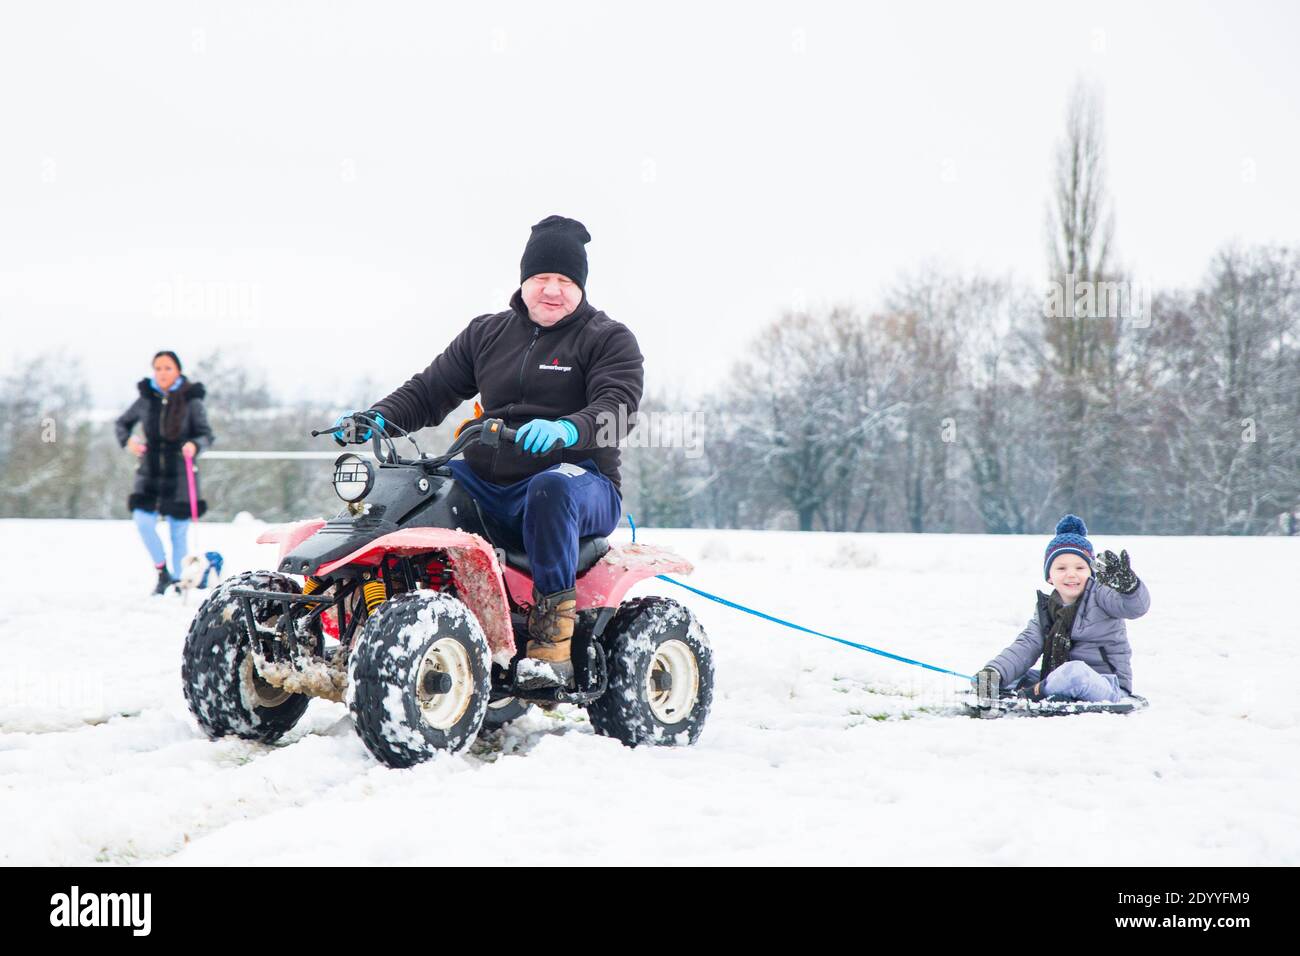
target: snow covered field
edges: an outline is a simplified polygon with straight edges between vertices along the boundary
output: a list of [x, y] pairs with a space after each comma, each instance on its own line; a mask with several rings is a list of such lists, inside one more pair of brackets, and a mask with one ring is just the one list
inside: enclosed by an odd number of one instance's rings
[[[1286, 608], [1300, 579], [1300, 539], [1092, 538], [1099, 548], [1125, 546], [1154, 594], [1151, 614], [1130, 625], [1136, 689], [1153, 703], [1138, 715], [978, 721], [956, 715], [952, 698], [963, 682], [777, 627], [653, 580], [632, 593], [665, 593], [695, 607], [716, 649], [717, 693], [708, 725], [697, 748], [632, 750], [593, 734], [582, 710], [533, 715], [478, 742], [468, 756], [447, 757], [408, 771], [387, 770], [370, 758], [337, 704], [315, 700], [296, 729], [276, 746], [203, 738], [185, 708], [179, 678], [181, 642], [198, 601], [148, 598], [154, 573], [127, 522], [0, 521], [0, 651], [0, 862], [10, 864], [137, 863], [473, 863], [500, 864], [625, 863], [1300, 864], [1300, 708], [1295, 707], [1298, 627]], [[1011, 640], [1030, 616], [1045, 537], [851, 535], [643, 530], [638, 539], [677, 548], [698, 566], [689, 582], [804, 625], [971, 674]], [[274, 549], [252, 543], [258, 526], [204, 525], [201, 544], [224, 551], [230, 571], [274, 565]]]

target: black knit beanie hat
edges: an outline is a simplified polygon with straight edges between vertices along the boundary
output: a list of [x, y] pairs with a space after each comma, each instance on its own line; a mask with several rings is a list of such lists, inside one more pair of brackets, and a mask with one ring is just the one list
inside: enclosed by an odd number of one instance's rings
[[549, 216], [533, 226], [521, 260], [521, 283], [532, 276], [541, 273], [557, 273], [567, 276], [584, 290], [588, 272], [588, 265], [585, 244], [592, 239], [585, 226], [579, 221], [560, 216]]

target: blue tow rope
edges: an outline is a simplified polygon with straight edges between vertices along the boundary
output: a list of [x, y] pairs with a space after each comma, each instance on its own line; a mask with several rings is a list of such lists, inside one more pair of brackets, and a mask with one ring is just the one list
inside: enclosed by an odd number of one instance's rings
[[[700, 596], [732, 608], [795, 630], [823, 638], [847, 646], [903, 663], [961, 678], [968, 681], [975, 680], [972, 676], [911, 659], [863, 644], [851, 641], [812, 629], [745, 606], [678, 581], [663, 573], [655, 576]], [[632, 517], [629, 513], [628, 520], [632, 530], [632, 542], [636, 541], [636, 527]]]

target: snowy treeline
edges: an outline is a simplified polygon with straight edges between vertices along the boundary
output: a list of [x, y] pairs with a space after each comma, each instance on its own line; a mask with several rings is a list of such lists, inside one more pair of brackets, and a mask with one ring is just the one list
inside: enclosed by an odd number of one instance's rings
[[[648, 525], [901, 531], [1046, 532], [1064, 510], [1080, 512], [1098, 530], [1182, 534], [1267, 534], [1285, 527], [1283, 515], [1300, 507], [1300, 250], [1275, 248], [1226, 249], [1216, 257], [1200, 289], [1154, 293], [1148, 321], [1045, 317], [1042, 293], [998, 279], [925, 272], [901, 279], [884, 309], [867, 315], [845, 307], [822, 314], [786, 315], [767, 329], [705, 409], [705, 427], [695, 448], [629, 448], [625, 453], [627, 508]], [[649, 407], [674, 407], [661, 398]]]
[[[837, 530], [1045, 532], [1066, 509], [1080, 512], [1097, 530], [1194, 534], [1276, 532], [1300, 503], [1300, 254], [1295, 248], [1227, 248], [1216, 257], [1199, 289], [1153, 293], [1148, 321], [1045, 317], [1042, 292], [996, 278], [925, 271], [901, 278], [881, 309], [867, 314], [846, 306], [825, 313], [784, 315], [753, 340], [729, 380], [702, 401], [678, 402], [662, 390], [666, 372], [651, 368], [644, 410], [699, 427], [695, 435], [659, 428], [655, 446], [624, 449], [625, 506], [643, 525]], [[91, 416], [78, 364], [51, 356], [5, 370], [0, 385], [0, 517], [123, 517], [134, 460], [113, 441], [111, 415]], [[340, 407], [362, 406], [381, 391], [359, 384], [331, 402], [284, 404], [257, 369], [216, 354], [195, 360], [195, 377], [205, 382], [219, 449], [331, 449], [306, 431], [330, 423]], [[216, 520], [246, 511], [271, 521], [333, 509], [327, 462], [212, 461], [203, 467], [204, 492]], [[420, 444], [428, 451], [442, 450], [458, 413]]]

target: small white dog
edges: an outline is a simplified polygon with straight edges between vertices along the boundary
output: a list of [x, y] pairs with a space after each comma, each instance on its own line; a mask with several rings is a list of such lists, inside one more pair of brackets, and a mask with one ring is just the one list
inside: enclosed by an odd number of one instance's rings
[[[205, 577], [205, 572], [209, 570], [209, 564], [205, 558], [197, 555], [189, 555], [184, 558], [181, 576], [172, 586], [182, 595], [184, 603], [188, 603], [190, 592], [201, 585]], [[215, 577], [219, 579], [219, 572], [216, 572]]]

